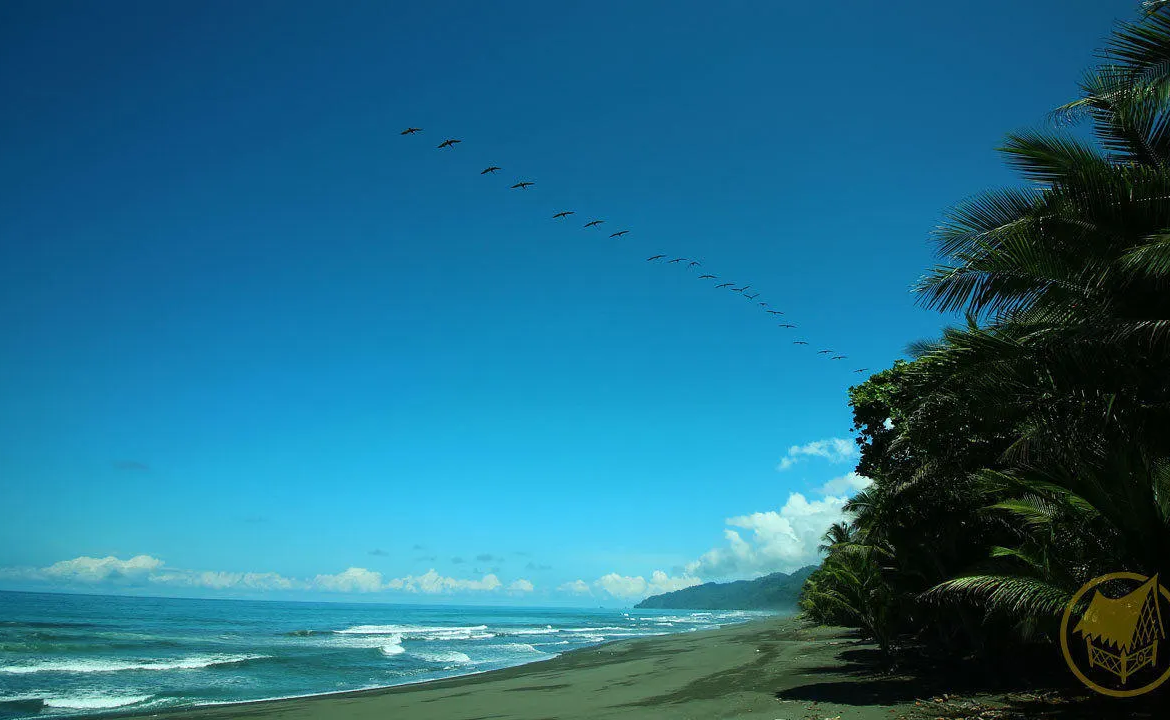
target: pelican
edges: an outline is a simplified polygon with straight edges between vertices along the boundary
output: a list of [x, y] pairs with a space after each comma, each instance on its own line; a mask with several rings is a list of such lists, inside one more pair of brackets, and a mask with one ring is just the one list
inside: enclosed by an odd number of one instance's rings
[[575, 214], [574, 211], [563, 211], [554, 215], [552, 219], [562, 219], [570, 215]]
[[767, 310], [768, 314], [781, 315], [785, 314], [781, 311], [773, 310]]
[[661, 254], [650, 257], [646, 259], [648, 260], [646, 261], [653, 261], [666, 257], [665, 255]]
[[753, 301], [759, 296], [759, 292], [755, 294], [751, 295], [745, 295], [746, 298]]
[[687, 258], [677, 258], [672, 260], [667, 264], [672, 264], [687, 260]]
[[837, 360], [846, 359], [847, 356], [841, 355], [836, 355], [830, 358], [832, 360]]
[[610, 238], [619, 238], [630, 232], [627, 230], [621, 230], [610, 235]]
[[834, 352], [833, 350], [829, 349], [824, 349], [826, 350], [821, 350], [817, 351], [817, 354], [829, 354]]
[[401, 132], [400, 131], [400, 135], [411, 135], [421, 131], [421, 128], [412, 127], [408, 127], [408, 128]]
[[734, 285], [734, 283], [726, 283], [715, 286], [717, 289], [721, 288], [730, 287]]
[[489, 167], [481, 171], [481, 175], [494, 173], [502, 168], [495, 166], [489, 166]]
[[593, 227], [601, 224], [605, 222], [604, 220], [592, 220], [584, 225], [585, 228]]
[[457, 144], [461, 143], [462, 141], [458, 139], [449, 139], [446, 140], [438, 146], [438, 149], [449, 148], [453, 148]]
[[526, 189], [531, 186], [535, 184], [534, 182], [525, 181], [521, 181], [511, 186], [511, 189]]
[[796, 325], [787, 323], [783, 323], [785, 324], [779, 324], [778, 327], [792, 329], [797, 327]]
[[750, 288], [750, 286], [745, 286], [741, 288], [732, 288], [733, 291], [738, 292], [743, 292]]
[[800, 340], [796, 341], [793, 341], [793, 344], [802, 345], [808, 345], [808, 342]]
[[709, 274], [704, 274], [706, 275], [702, 275], [697, 279], [717, 279], [717, 276]]
[[769, 304], [765, 302], [761, 302], [757, 304], [762, 308], [766, 308], [768, 305]]
[[701, 263], [697, 261], [690, 261], [687, 266], [688, 268], [697, 266], [701, 266]]
[[853, 372], [858, 373], [862, 373], [868, 370], [868, 368], [861, 368], [853, 371]]

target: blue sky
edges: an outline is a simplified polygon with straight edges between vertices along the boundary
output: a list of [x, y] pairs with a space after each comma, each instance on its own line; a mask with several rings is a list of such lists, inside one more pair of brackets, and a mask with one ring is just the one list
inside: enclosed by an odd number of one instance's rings
[[[687, 583], [791, 569], [813, 557], [814, 537], [858, 482], [837, 438], [849, 439], [851, 369], [887, 367], [911, 341], [936, 334], [947, 318], [916, 308], [907, 289], [933, 259], [927, 237], [946, 207], [985, 188], [1017, 182], [993, 151], [1005, 132], [1042, 123], [1046, 111], [1076, 95], [1076, 80], [1117, 19], [1134, 17], [1135, 2], [1003, 1], [980, 3], [589, 3], [7, 2], [0, 6], [0, 138], [0, 398], [0, 587], [259, 596], [408, 598], [433, 593], [457, 602], [618, 603]], [[751, 287], [799, 328], [787, 331], [744, 298], [697, 279], [698, 270], [644, 262], [657, 253], [701, 259], [703, 270]], [[839, 349], [849, 360], [828, 362], [813, 348]], [[453, 150], [435, 149], [447, 136], [464, 140]], [[594, 217], [608, 220], [599, 232], [580, 227]]]

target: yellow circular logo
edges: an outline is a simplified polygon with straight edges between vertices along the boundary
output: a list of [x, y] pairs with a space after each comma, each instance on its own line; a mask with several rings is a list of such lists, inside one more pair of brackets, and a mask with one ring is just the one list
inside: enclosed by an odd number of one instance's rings
[[[1170, 647], [1160, 647], [1165, 639], [1163, 613], [1170, 610], [1170, 592], [1159, 583], [1158, 576], [1148, 577], [1136, 573], [1118, 572], [1096, 577], [1080, 588], [1065, 608], [1061, 624], [1061, 646], [1066, 663], [1079, 680], [1092, 690], [1112, 697], [1133, 697], [1153, 691], [1170, 678]], [[1075, 623], [1071, 625], [1074, 610], [1091, 590], [1087, 606]]]

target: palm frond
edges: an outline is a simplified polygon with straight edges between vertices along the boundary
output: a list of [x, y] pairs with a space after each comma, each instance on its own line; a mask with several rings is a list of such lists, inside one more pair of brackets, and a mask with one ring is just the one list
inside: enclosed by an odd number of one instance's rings
[[1000, 575], [971, 575], [946, 581], [933, 587], [920, 597], [925, 601], [939, 602], [947, 600], [977, 601], [987, 609], [1025, 616], [1060, 616], [1073, 596], [1072, 592], [1032, 577]]

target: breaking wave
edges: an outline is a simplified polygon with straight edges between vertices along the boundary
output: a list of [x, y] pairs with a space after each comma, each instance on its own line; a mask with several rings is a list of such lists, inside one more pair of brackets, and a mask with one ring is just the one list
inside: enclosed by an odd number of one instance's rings
[[465, 640], [486, 639], [494, 637], [494, 633], [487, 633], [487, 625], [446, 627], [442, 626], [392, 625], [360, 625], [333, 632], [339, 635], [397, 635], [404, 639], [427, 640]]
[[153, 695], [121, 695], [91, 694], [89, 695], [71, 695], [44, 698], [44, 706], [51, 708], [55, 708], [79, 710], [98, 710], [118, 708], [142, 703], [150, 699]]
[[233, 665], [270, 657], [266, 655], [203, 655], [178, 659], [137, 662], [121, 660], [83, 659], [64, 661], [43, 661], [25, 664], [7, 665], [0, 665], [0, 673], [23, 674], [47, 672], [62, 673], [90, 673], [147, 671], [194, 670], [223, 665]]
[[427, 662], [440, 663], [448, 663], [467, 664], [473, 662], [467, 654], [456, 651], [447, 651], [445, 652], [416, 652], [411, 655]]

